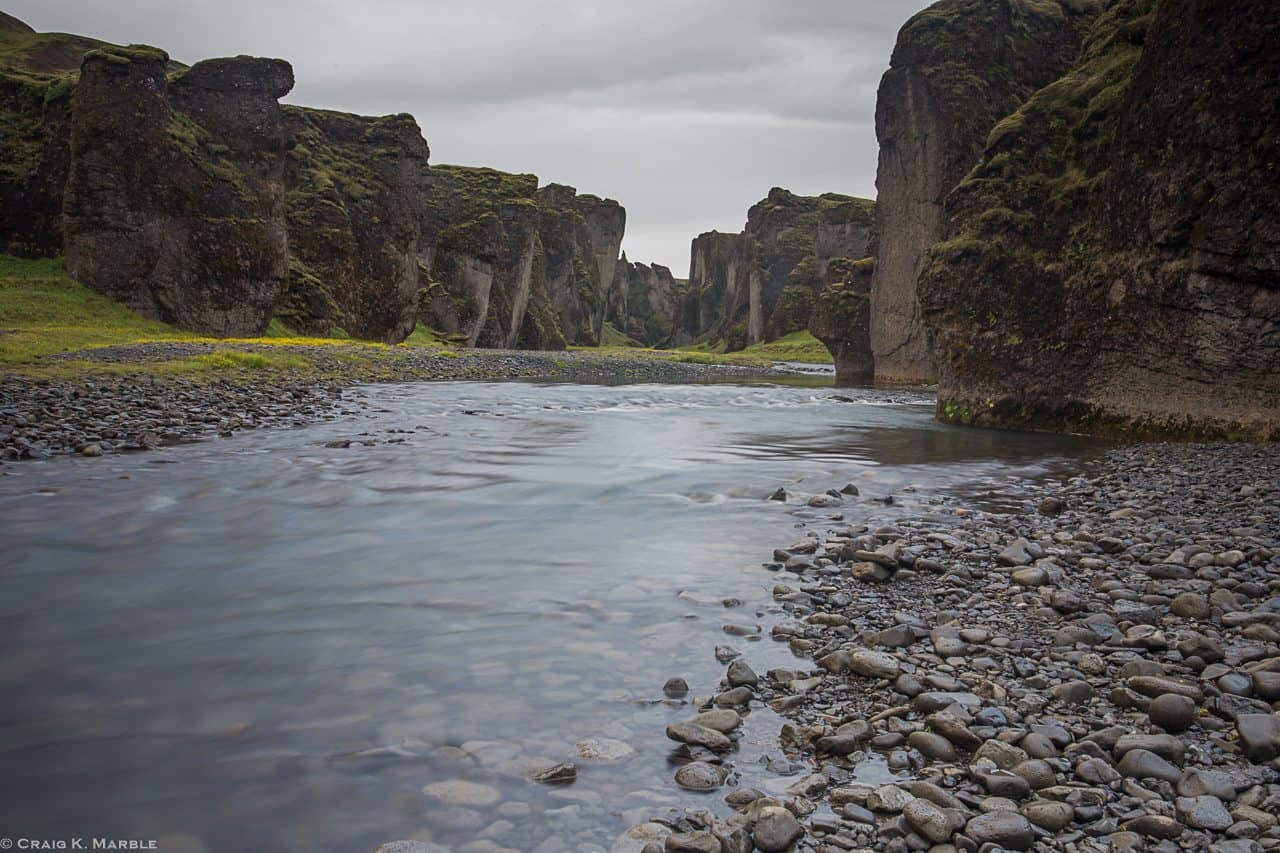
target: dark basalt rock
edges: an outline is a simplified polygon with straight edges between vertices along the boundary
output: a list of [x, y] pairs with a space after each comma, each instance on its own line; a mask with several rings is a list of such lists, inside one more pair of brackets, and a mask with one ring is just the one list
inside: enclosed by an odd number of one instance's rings
[[288, 260], [283, 198], [283, 176], [286, 139], [277, 100], [293, 86], [292, 70], [284, 61], [244, 57], [205, 61], [169, 80], [167, 54], [155, 48], [104, 48], [86, 53], [71, 104], [69, 174], [62, 208], [68, 271], [86, 285], [143, 313], [189, 329], [217, 335], [251, 335], [263, 332], [287, 278]]
[[1063, 74], [1077, 55], [1081, 38], [1100, 4], [1062, 0], [941, 0], [910, 19], [902, 28], [878, 93], [875, 118], [879, 152], [876, 227], [881, 239], [871, 293], [871, 337], [877, 377], [889, 381], [927, 381], [936, 373], [915, 290], [930, 246], [945, 235], [944, 199], [976, 163], [991, 128], [1035, 91]]
[[375, 118], [306, 108], [285, 107], [285, 123], [295, 144], [289, 156], [286, 174], [290, 244], [290, 283], [279, 305], [279, 315], [291, 328], [313, 334], [328, 334], [339, 328], [357, 338], [397, 343], [413, 332], [419, 308], [422, 204], [427, 189], [428, 147], [413, 116], [402, 114]]
[[558, 184], [551, 184], [537, 190], [536, 198], [539, 214], [538, 232], [543, 252], [546, 291], [568, 344], [597, 345], [600, 339], [625, 225], [625, 210], [615, 201], [585, 194], [579, 196], [574, 188]]
[[939, 416], [964, 423], [1077, 431], [1275, 437], [1280, 430], [1280, 200], [1275, 193], [1274, 166], [1280, 159], [1280, 119], [1274, 70], [1280, 58], [1280, 24], [1266, 3], [1201, 4], [1176, 0], [1122, 0], [1098, 19], [1075, 66], [996, 125], [976, 168], [950, 196], [946, 241], [934, 247], [920, 282], [920, 301], [941, 362]]

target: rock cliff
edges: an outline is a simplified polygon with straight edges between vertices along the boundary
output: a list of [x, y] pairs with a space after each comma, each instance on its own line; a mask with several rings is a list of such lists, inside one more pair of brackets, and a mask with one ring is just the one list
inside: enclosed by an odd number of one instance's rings
[[871, 336], [877, 378], [888, 381], [926, 381], [936, 374], [916, 295], [917, 282], [928, 248], [944, 236], [943, 200], [976, 163], [991, 128], [1035, 91], [1062, 75], [1077, 56], [1083, 34], [1103, 4], [1100, 0], [941, 0], [910, 19], [902, 29], [878, 92], [875, 121], [880, 148], [877, 176], [877, 231], [882, 236], [871, 288]]
[[827, 264], [834, 258], [860, 259], [868, 255], [874, 232], [874, 202], [832, 193], [807, 198], [775, 187], [765, 199], [750, 208], [744, 231], [736, 235], [708, 232], [696, 238], [692, 243], [689, 284], [677, 317], [677, 342], [715, 339], [731, 351], [807, 328], [819, 292], [827, 283]]
[[105, 45], [102, 41], [58, 33], [37, 33], [20, 21], [0, 12], [0, 252], [25, 256], [58, 255], [62, 249], [62, 195], [69, 167], [69, 133], [71, 93], [84, 54]]
[[422, 318], [429, 327], [464, 338], [467, 345], [507, 348], [515, 347], [533, 292], [535, 262], [542, 258], [538, 235], [538, 213], [534, 198], [539, 180], [533, 175], [516, 175], [485, 168], [436, 166], [431, 171], [431, 187], [424, 215], [423, 232], [432, 238], [423, 259], [432, 277], [423, 294]]
[[569, 343], [593, 346], [599, 342], [625, 226], [625, 210], [615, 201], [586, 194], [579, 196], [574, 188], [557, 184], [550, 184], [538, 190], [535, 196], [539, 214], [539, 236], [543, 251], [543, 266], [546, 290], [564, 336]]
[[105, 47], [86, 53], [71, 100], [68, 174], [63, 202], [63, 236], [68, 270], [87, 285], [150, 316], [215, 335], [256, 335], [265, 329], [288, 274], [283, 182], [286, 136], [277, 100], [293, 87], [292, 69], [284, 61], [245, 57], [205, 61], [168, 79], [168, 56], [158, 49]]
[[1179, 0], [1118, 0], [1097, 20], [1075, 65], [994, 126], [977, 166], [948, 199], [946, 240], [932, 248], [920, 284], [920, 302], [941, 362], [939, 416], [964, 423], [1103, 432], [1276, 437], [1280, 430], [1280, 196], [1275, 192], [1280, 151], [1280, 24], [1266, 0], [1226, 4]]
[[675, 279], [669, 268], [661, 265], [629, 262], [624, 252], [617, 264], [607, 320], [625, 335], [648, 346], [671, 346], [676, 316], [687, 282]]
[[429, 149], [413, 116], [403, 114], [375, 118], [297, 107], [284, 107], [285, 125], [294, 145], [289, 154], [285, 176], [290, 257], [289, 283], [276, 311], [291, 328], [321, 336], [340, 329], [357, 338], [395, 343], [410, 335], [415, 325], [419, 306], [422, 211], [427, 188]]

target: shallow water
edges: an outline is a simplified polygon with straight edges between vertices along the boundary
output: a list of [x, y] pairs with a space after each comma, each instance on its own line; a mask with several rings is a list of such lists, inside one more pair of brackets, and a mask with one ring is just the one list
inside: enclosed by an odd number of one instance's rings
[[[1078, 439], [955, 429], [932, 422], [932, 397], [908, 392], [854, 391], [770, 384], [584, 386], [513, 383], [438, 383], [367, 387], [364, 410], [313, 427], [256, 433], [148, 454], [21, 464], [0, 469], [0, 623], [5, 652], [0, 667], [0, 824], [5, 835], [49, 839], [107, 835], [160, 840], [160, 850], [370, 850], [386, 840], [412, 837], [452, 844], [483, 836], [517, 849], [602, 849], [629, 823], [696, 796], [675, 789], [664, 726], [692, 712], [663, 702], [662, 683], [677, 674], [706, 696], [724, 671], [711, 654], [717, 642], [739, 647], [755, 670], [804, 664], [766, 634], [776, 614], [762, 561], [832, 513], [762, 499], [780, 484], [799, 497], [854, 481], [864, 496], [838, 510], [854, 523], [941, 509], [938, 502], [959, 495], [1000, 508], [1000, 483], [1098, 452], [1098, 445]], [[777, 789], [788, 782], [765, 768], [781, 720], [757, 709], [734, 761], [742, 783]], [[475, 808], [442, 805], [421, 792], [426, 784], [460, 777], [496, 788], [502, 803]], [[579, 761], [577, 783], [554, 789], [525, 781], [530, 759]], [[588, 737], [622, 741], [636, 753], [608, 765], [577, 760], [574, 743]], [[729, 637], [725, 624], [764, 626], [764, 640]], [[324, 443], [346, 438], [379, 442], [340, 450]]]

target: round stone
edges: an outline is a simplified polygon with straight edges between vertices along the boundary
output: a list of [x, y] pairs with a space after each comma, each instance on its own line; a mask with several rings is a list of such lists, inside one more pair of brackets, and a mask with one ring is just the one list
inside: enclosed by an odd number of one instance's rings
[[680, 786], [689, 790], [700, 791], [709, 791], [721, 787], [727, 779], [727, 773], [723, 768], [704, 762], [695, 761], [680, 767], [675, 774], [675, 780]]
[[763, 853], [785, 853], [803, 834], [804, 830], [791, 812], [781, 806], [769, 806], [759, 809], [752, 835], [756, 848]]
[[1025, 851], [1031, 848], [1035, 838], [1034, 830], [1028, 819], [1015, 811], [994, 811], [971, 818], [966, 825], [964, 834], [980, 847], [985, 844], [994, 844], [1009, 850]]
[[1148, 715], [1152, 723], [1171, 733], [1179, 733], [1191, 727], [1196, 720], [1197, 708], [1195, 701], [1189, 697], [1171, 693], [1165, 693], [1153, 699], [1148, 707]]
[[579, 756], [584, 760], [603, 763], [609, 763], [619, 761], [634, 755], [635, 750], [624, 742], [607, 738], [589, 738], [578, 742], [576, 748]]
[[903, 809], [903, 815], [913, 828], [926, 839], [939, 844], [949, 839], [952, 833], [952, 825], [950, 817], [940, 808], [930, 801], [918, 798], [910, 801]]

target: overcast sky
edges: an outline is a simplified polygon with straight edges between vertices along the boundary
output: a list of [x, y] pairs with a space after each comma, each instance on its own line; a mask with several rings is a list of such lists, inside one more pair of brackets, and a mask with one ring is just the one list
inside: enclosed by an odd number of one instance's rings
[[368, 114], [410, 112], [416, 117], [432, 149], [432, 162], [483, 165], [527, 173], [620, 201], [628, 211], [625, 251], [632, 260], [662, 262], [682, 277], [688, 269], [690, 239], [705, 230], [739, 231], [749, 206], [777, 185], [808, 195], [831, 190], [873, 198], [876, 149], [873, 125], [875, 92], [899, 27], [929, 0], [366, 0], [204, 0], [0, 0], [0, 7], [42, 31], [74, 32], [118, 43], [153, 43], [187, 64], [211, 56], [246, 54], [284, 57], [293, 63], [297, 83], [288, 102]]

